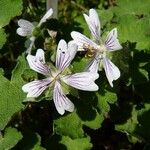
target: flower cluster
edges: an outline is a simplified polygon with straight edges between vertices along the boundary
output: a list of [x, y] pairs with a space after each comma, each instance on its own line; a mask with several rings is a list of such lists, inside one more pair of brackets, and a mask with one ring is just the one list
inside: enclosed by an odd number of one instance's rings
[[[89, 9], [89, 16], [84, 13], [84, 17], [88, 25], [92, 35], [92, 40], [88, 38], [80, 33], [75, 31], [71, 32], [72, 39], [74, 39], [67, 44], [64, 40], [60, 40], [57, 47], [55, 66], [49, 65], [45, 62], [44, 50], [38, 49], [35, 56], [31, 54], [31, 50], [35, 40], [35, 38], [32, 33], [35, 27], [31, 22], [21, 19], [18, 22], [19, 28], [17, 29], [17, 33], [22, 36], [26, 36], [30, 37], [31, 42], [30, 46], [28, 50], [29, 52], [27, 58], [28, 63], [31, 69], [45, 76], [45, 78], [41, 80], [36, 80], [26, 84], [22, 88], [22, 90], [27, 93], [27, 97], [37, 97], [41, 95], [45, 90], [51, 88], [53, 91], [53, 100], [56, 108], [59, 114], [64, 115], [65, 111], [74, 112], [74, 104], [69, 99], [66, 95], [64, 88], [64, 84], [80, 90], [89, 91], [97, 91], [99, 87], [95, 84], [95, 80], [99, 77], [98, 73], [99, 63], [103, 62], [104, 69], [106, 73], [106, 76], [111, 86], [113, 86], [113, 80], [117, 80], [120, 76], [120, 72], [118, 68], [107, 58], [107, 53], [113, 51], [118, 50], [122, 48], [117, 38], [117, 28], [111, 30], [103, 44], [100, 38], [100, 23], [98, 15], [94, 9]], [[82, 50], [85, 51], [89, 51], [92, 55], [92, 59], [88, 66], [85, 66], [86, 69], [82, 72], [72, 74], [67, 70], [69, 66], [74, 58], [77, 52]], [[50, 18], [53, 12], [51, 8], [44, 16], [36, 27], [40, 27], [43, 22]]]

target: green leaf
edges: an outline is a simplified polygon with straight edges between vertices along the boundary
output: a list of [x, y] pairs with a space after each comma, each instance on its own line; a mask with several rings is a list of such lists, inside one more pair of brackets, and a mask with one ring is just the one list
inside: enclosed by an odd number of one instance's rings
[[6, 41], [6, 34], [3, 29], [0, 29], [0, 50], [5, 43]]
[[72, 72], [80, 72], [84, 70], [85, 70], [85, 68], [90, 61], [90, 58], [83, 57], [82, 59], [79, 57], [78, 57], [73, 61], [72, 65], [72, 69], [71, 67]]
[[149, 119], [150, 113], [150, 104], [145, 104], [143, 109], [142, 107], [142, 109], [138, 111], [138, 118], [137, 118], [139, 123], [135, 130], [134, 131], [135, 135], [136, 134], [143, 139], [149, 142], [150, 142], [150, 137], [149, 139], [150, 135], [150, 129], [149, 131], [150, 123]]
[[83, 29], [83, 34], [85, 34], [85, 35], [90, 37], [90, 32], [87, 24], [86, 23], [85, 19], [84, 19], [83, 15], [78, 16], [80, 15], [78, 15], [74, 20], [79, 23], [79, 27]]
[[19, 132], [14, 128], [6, 128], [6, 130], [4, 136], [5, 137], [0, 137], [0, 150], [8, 150], [14, 147], [22, 138], [22, 134]]
[[[117, 6], [116, 6], [110, 9], [115, 15], [115, 17], [112, 23], [116, 23], [115, 27], [116, 26], [118, 27], [119, 39], [122, 42], [130, 41], [131, 42], [136, 43], [136, 49], [143, 50], [150, 50], [150, 32], [149, 28], [150, 24], [150, 11], [149, 7], [150, 3], [150, 0], [148, 0], [145, 2], [144, 2], [141, 0], [133, 0], [129, 2], [129, 0], [120, 0], [118, 1], [117, 2]], [[140, 5], [140, 10], [139, 8]]]
[[4, 128], [10, 120], [13, 115], [17, 112], [21, 110], [23, 107], [22, 102], [23, 98], [23, 94], [21, 89], [17, 88], [17, 86], [11, 83], [11, 82], [1, 75], [0, 76], [0, 130], [3, 130]]
[[93, 129], [97, 129], [101, 127], [101, 123], [102, 123], [104, 119], [102, 114], [99, 114], [97, 110], [97, 95], [96, 97], [95, 93], [91, 92], [86, 92], [80, 91], [79, 95], [80, 99], [75, 101], [75, 105], [77, 110], [77, 113], [81, 120], [83, 125], [89, 126], [88, 127]]
[[[57, 134], [62, 135], [68, 136], [74, 139], [75, 138], [80, 138], [84, 136], [84, 132], [83, 131], [82, 126], [85, 125], [93, 129], [98, 129], [100, 127], [103, 120], [103, 117], [94, 109], [89, 110], [89, 108], [87, 108], [87, 111], [85, 106], [81, 104], [81, 105], [83, 109], [81, 112], [75, 112], [74, 110], [74, 112], [62, 117], [55, 120], [54, 122], [55, 126], [55, 130]], [[87, 115], [92, 115], [90, 116], [87, 119]], [[82, 117], [81, 115], [82, 113]]]
[[95, 114], [96, 112], [95, 117], [95, 118], [91, 120], [88, 120], [82, 121], [82, 123], [92, 129], [96, 129], [100, 128], [102, 123], [104, 119], [103, 115], [99, 114], [95, 109]]
[[80, 138], [84, 136], [83, 128], [82, 130], [83, 125], [90, 127], [88, 128], [96, 129], [100, 128], [101, 125], [104, 119], [102, 115], [98, 113], [97, 109], [96, 108], [96, 101], [97, 103], [96, 96], [91, 92], [80, 92], [79, 96], [80, 98], [73, 101], [74, 105], [75, 103], [76, 110], [72, 113], [70, 113], [54, 120], [55, 128], [56, 133], [63, 136], [63, 135], [68, 136], [74, 139], [75, 138]]
[[21, 14], [22, 8], [22, 0], [0, 0], [0, 7], [1, 5], [0, 14], [0, 28], [1, 28], [8, 24], [11, 19], [16, 16]]
[[22, 84], [25, 84], [25, 81], [30, 81], [36, 78], [37, 78], [37, 73], [29, 68], [29, 64], [28, 66], [27, 61], [24, 54], [23, 55], [18, 57], [18, 61], [17, 64], [12, 72], [11, 80], [11, 84], [12, 83], [19, 87], [18, 88], [22, 89], [20, 88], [24, 85]]
[[111, 21], [113, 17], [113, 11], [112, 13], [111, 9], [107, 9], [106, 11], [105, 9], [99, 10], [98, 8], [97, 12], [99, 16], [100, 24], [101, 22], [101, 27], [105, 26], [105, 25]]
[[27, 61], [25, 60], [25, 56], [23, 55], [24, 56], [19, 56], [18, 59], [17, 64], [12, 72], [11, 81], [11, 83], [16, 84], [20, 89], [21, 87], [24, 83], [22, 76], [22, 75], [24, 71], [27, 67]]
[[4, 72], [3, 68], [0, 68], [0, 74], [3, 75], [4, 75]]
[[149, 18], [150, 20], [150, 16], [139, 19], [135, 16], [131, 15], [126, 15], [124, 16], [119, 18], [118, 21], [118, 25], [119, 35], [119, 39], [123, 42], [129, 41], [134, 43], [135, 41], [136, 45], [136, 49], [150, 49], [150, 32], [149, 28], [150, 24]]
[[[37, 78], [37, 73], [29, 68], [29, 64], [28, 66], [24, 53], [23, 55], [18, 57], [18, 61], [17, 64], [12, 72], [11, 81], [11, 83], [18, 87], [20, 89], [22, 89], [22, 86], [26, 83], [25, 81], [29, 82]], [[23, 102], [34, 101], [35, 103], [35, 98], [27, 98], [23, 99]], [[27, 94], [22, 91], [22, 93], [24, 96], [25, 97], [26, 95]]]
[[56, 133], [62, 135], [68, 136], [72, 138], [76, 138], [83, 137], [83, 134], [82, 123], [80, 119], [76, 113], [77, 112], [72, 112], [74, 113], [70, 113], [59, 118], [55, 120], [54, 119], [55, 129]]
[[63, 136], [61, 141], [60, 142], [60, 143], [65, 145], [67, 148], [67, 150], [90, 150], [92, 148], [92, 144], [90, 142], [90, 138], [88, 137], [86, 138], [72, 139], [66, 136]]
[[137, 117], [137, 113], [138, 113], [136, 109], [134, 107], [131, 114], [131, 117], [123, 124], [119, 124], [115, 126], [116, 129], [122, 132], [128, 133], [126, 134], [130, 136], [136, 136], [133, 134], [136, 127], [138, 123]]
[[120, 131], [126, 134], [130, 142], [135, 143], [138, 141], [140, 141], [140, 140], [137, 134], [134, 133], [134, 131], [136, 128], [138, 123], [137, 116], [137, 111], [134, 109], [133, 109], [131, 118], [128, 119], [124, 124], [120, 124], [115, 126], [116, 130]]
[[135, 143], [136, 142], [142, 140], [146, 140], [144, 141], [150, 142], [149, 136], [150, 138], [150, 133], [149, 129], [150, 123], [149, 119], [150, 113], [150, 104], [146, 104], [143, 106], [145, 107], [140, 110], [136, 110], [134, 105], [131, 115], [131, 116], [125, 123], [116, 125], [116, 130], [118, 130], [127, 134], [130, 141]]
[[[150, 4], [150, 0], [148, 0], [145, 2], [142, 1], [144, 0], [131, 0], [133, 1], [125, 0], [118, 0], [117, 3], [117, 7], [115, 7], [115, 12], [118, 16], [129, 15], [134, 15], [149, 14], [150, 12], [149, 6]], [[140, 5], [140, 10], [139, 8]]]
[[117, 95], [115, 93], [105, 90], [106, 91], [102, 92], [101, 91], [96, 93], [96, 94], [98, 98], [98, 108], [99, 108], [101, 113], [104, 114], [110, 111], [110, 105], [108, 104], [112, 104], [116, 102], [117, 100]]

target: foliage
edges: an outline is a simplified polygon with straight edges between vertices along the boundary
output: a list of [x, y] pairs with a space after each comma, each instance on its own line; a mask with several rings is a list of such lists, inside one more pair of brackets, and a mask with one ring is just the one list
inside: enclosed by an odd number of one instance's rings
[[1, 28], [7, 25], [13, 17], [14, 17], [21, 14], [22, 6], [23, 8], [22, 4], [22, 0], [15, 0], [11, 1], [7, 0], [1, 0], [0, 3], [1, 8], [0, 11], [0, 36], [1, 34], [0, 39], [0, 49], [6, 41], [6, 34], [5, 34], [3, 29]]
[[[0, 150], [4, 150], [13, 148], [22, 138], [22, 134], [15, 129], [16, 128], [10, 128], [10, 127], [6, 129], [4, 136], [3, 135], [0, 139]], [[14, 138], [15, 136], [15, 140]]]
[[[26, 94], [22, 90], [22, 86], [26, 83], [43, 77], [30, 69], [26, 59], [26, 50], [30, 42], [27, 37], [21, 37], [15, 33], [18, 26], [17, 21], [21, 18], [38, 22], [45, 11], [45, 5], [46, 1], [42, 0], [31, 1], [13, 0], [0, 0], [0, 93], [0, 150], [13, 149], [13, 150], [20, 149], [26, 150], [29, 149], [37, 150], [52, 149], [64, 150], [111, 149], [127, 149], [148, 150], [150, 146], [150, 133], [149, 129], [150, 123], [149, 119], [150, 113], [150, 56], [150, 0], [143, 1], [143, 0], [93, 0], [88, 1], [80, 0], [73, 0], [69, 1], [61, 0], [58, 4], [58, 19], [51, 19], [41, 25], [39, 34], [36, 38], [33, 48], [32, 53], [35, 54], [37, 49], [41, 48], [45, 49], [46, 60], [54, 65], [57, 45], [60, 39], [71, 40], [70, 31], [78, 31], [90, 38], [90, 33], [87, 25], [83, 17], [83, 13], [88, 13], [89, 8], [94, 8], [97, 10], [101, 24], [102, 41], [109, 31], [115, 27], [118, 29], [118, 38], [124, 49], [110, 54], [111, 59], [121, 71], [121, 77], [113, 83], [115, 87], [111, 88], [105, 76], [104, 69], [99, 71], [100, 78], [96, 82], [99, 87], [98, 92], [86, 92], [74, 90], [67, 87], [66, 88], [70, 93], [68, 96], [75, 106], [74, 113], [66, 112], [63, 116], [59, 115], [55, 108], [52, 98], [52, 93], [51, 89], [48, 90], [38, 98], [26, 98]], [[78, 52], [69, 69], [74, 73], [83, 71], [85, 67], [91, 60], [84, 52]], [[49, 36], [48, 30], [52, 30], [57, 32], [56, 39]]]

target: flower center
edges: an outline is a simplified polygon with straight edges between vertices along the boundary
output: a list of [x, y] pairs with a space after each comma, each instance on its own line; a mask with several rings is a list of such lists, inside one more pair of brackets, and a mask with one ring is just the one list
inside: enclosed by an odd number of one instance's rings
[[95, 55], [96, 51], [97, 50], [93, 47], [89, 45], [85, 44], [83, 44], [83, 48], [86, 52], [87, 50], [86, 56], [91, 57], [93, 57]]
[[98, 48], [99, 53], [103, 53], [106, 52], [106, 47], [103, 45], [99, 45]]
[[100, 56], [100, 58], [104, 58], [106, 55], [107, 50], [105, 46], [106, 45], [99, 45], [97, 49], [98, 52]]
[[106, 56], [106, 54], [107, 50], [104, 44], [103, 46], [102, 44], [97, 46], [96, 48], [93, 47], [89, 45], [83, 44], [84, 51], [85, 49], [87, 52], [86, 56], [91, 57], [92, 57], [97, 54], [99, 54], [101, 60], [102, 59]]
[[55, 71], [51, 71], [52, 81], [52, 82], [56, 82], [54, 81], [59, 80], [61, 72], [62, 71], [56, 70]]

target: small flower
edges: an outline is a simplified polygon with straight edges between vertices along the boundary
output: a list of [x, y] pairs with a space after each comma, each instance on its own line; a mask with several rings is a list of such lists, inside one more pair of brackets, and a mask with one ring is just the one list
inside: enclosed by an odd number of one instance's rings
[[42, 18], [38, 24], [39, 25], [35, 26], [30, 22], [26, 20], [22, 19], [19, 20], [18, 23], [19, 28], [18, 28], [16, 32], [17, 32], [18, 35], [25, 37], [28, 36], [26, 37], [30, 37], [30, 41], [31, 41], [30, 45], [27, 51], [30, 52], [34, 44], [35, 39], [35, 35], [34, 37], [33, 32], [36, 27], [40, 27], [44, 22], [52, 16], [53, 12], [52, 8], [50, 8]]
[[64, 40], [60, 40], [57, 49], [55, 68], [49, 68], [45, 61], [44, 52], [42, 49], [38, 49], [36, 54], [35, 56], [28, 54], [27, 58], [30, 68], [37, 72], [46, 76], [46, 78], [41, 80], [36, 80], [26, 84], [22, 87], [22, 90], [27, 93], [27, 97], [38, 97], [44, 91], [48, 88], [51, 87], [53, 88], [53, 98], [55, 106], [59, 114], [63, 115], [65, 111], [73, 112], [74, 110], [74, 105], [67, 97], [63, 91], [63, 83], [64, 83], [77, 89], [83, 90], [86, 91], [94, 91], [98, 90], [98, 86], [93, 82], [98, 78], [98, 73], [84, 72], [72, 74], [66, 74], [66, 70], [75, 56], [77, 49], [77, 45], [73, 42], [72, 41], [67, 44]]
[[106, 75], [106, 76], [111, 86], [113, 87], [113, 80], [117, 80], [120, 76], [120, 72], [118, 68], [107, 58], [107, 53], [121, 49], [122, 49], [122, 47], [119, 42], [117, 36], [117, 30], [116, 28], [112, 29], [108, 35], [107, 36], [105, 41], [103, 42], [101, 41], [100, 36], [100, 27], [101, 29], [100, 23], [97, 12], [93, 9], [90, 9], [89, 12], [89, 16], [85, 14], [84, 13], [84, 17], [87, 23], [89, 28], [92, 35], [92, 40], [80, 33], [75, 31], [71, 32], [71, 35], [76, 44], [79, 46], [78, 50], [89, 51], [90, 55], [92, 53], [94, 58], [89, 64], [86, 69], [88, 71], [93, 72], [97, 72], [98, 70], [100, 61], [104, 62], [103, 63], [103, 65]]

